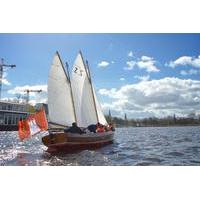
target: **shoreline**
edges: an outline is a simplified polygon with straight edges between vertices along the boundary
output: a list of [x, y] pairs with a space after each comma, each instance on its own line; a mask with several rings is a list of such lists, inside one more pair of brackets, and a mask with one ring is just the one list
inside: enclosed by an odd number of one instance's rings
[[196, 126], [194, 127], [200, 126], [200, 124], [191, 124], [187, 125], [160, 125], [152, 126], [154, 125], [150, 126], [152, 125], [144, 126], [116, 126], [116, 128], [138, 128], [142, 127], [140, 128], [147, 127], [183, 127]]

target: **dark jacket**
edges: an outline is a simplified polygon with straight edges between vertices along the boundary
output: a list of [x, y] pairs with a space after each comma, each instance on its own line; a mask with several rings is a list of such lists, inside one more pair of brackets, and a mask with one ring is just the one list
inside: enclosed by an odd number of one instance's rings
[[94, 124], [89, 125], [87, 128], [90, 132], [96, 133], [97, 126]]
[[64, 132], [68, 132], [73, 133], [82, 134], [85, 132], [81, 130], [82, 129], [77, 126], [73, 126], [69, 128], [64, 130]]

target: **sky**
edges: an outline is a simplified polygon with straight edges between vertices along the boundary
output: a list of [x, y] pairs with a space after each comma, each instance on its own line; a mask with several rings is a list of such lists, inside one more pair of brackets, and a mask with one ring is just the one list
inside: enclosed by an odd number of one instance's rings
[[0, 34], [0, 58], [4, 58], [5, 64], [16, 64], [16, 69], [4, 68], [2, 99], [12, 99], [17, 97], [17, 94], [25, 95], [24, 89], [43, 89], [41, 94], [31, 93], [30, 99], [30, 103], [47, 102], [47, 82], [50, 66], [55, 52], [59, 50], [63, 63], [67, 61], [71, 69], [78, 51], [81, 50], [85, 59], [89, 61], [93, 84], [105, 115], [110, 109], [113, 116], [118, 116], [123, 117], [126, 112], [128, 118], [163, 117], [176, 115], [182, 117], [186, 116], [192, 113], [200, 115], [200, 34]]

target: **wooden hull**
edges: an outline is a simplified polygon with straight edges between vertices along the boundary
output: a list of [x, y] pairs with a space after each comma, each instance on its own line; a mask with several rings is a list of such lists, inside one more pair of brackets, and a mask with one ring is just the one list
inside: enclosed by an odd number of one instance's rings
[[59, 132], [57, 133], [51, 134], [43, 137], [42, 140], [43, 144], [48, 147], [47, 151], [51, 153], [58, 152], [73, 152], [82, 150], [87, 149], [94, 149], [99, 148], [105, 145], [113, 142], [114, 133], [113, 132], [95, 133], [90, 133], [79, 135], [81, 134], [76, 134]]

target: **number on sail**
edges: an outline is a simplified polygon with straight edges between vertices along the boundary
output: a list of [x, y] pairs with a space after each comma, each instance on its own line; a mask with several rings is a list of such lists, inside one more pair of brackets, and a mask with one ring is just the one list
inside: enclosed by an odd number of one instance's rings
[[74, 68], [73, 72], [77, 74], [78, 75], [82, 76], [83, 74], [82, 75], [83, 71], [83, 70], [80, 69], [76, 66], [74, 66]]

